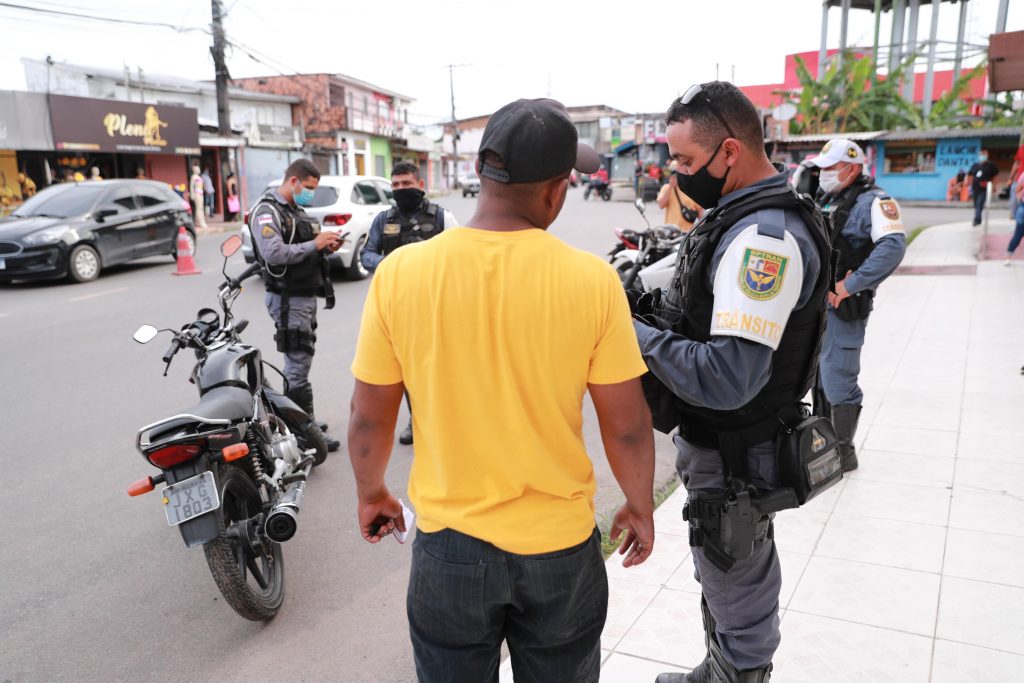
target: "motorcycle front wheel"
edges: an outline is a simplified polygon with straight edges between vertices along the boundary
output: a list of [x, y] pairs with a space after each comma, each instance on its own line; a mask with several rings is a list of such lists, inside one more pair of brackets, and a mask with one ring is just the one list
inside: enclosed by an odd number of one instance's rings
[[220, 494], [223, 517], [220, 536], [204, 544], [203, 548], [213, 578], [228, 604], [242, 617], [255, 621], [265, 621], [274, 617], [284, 599], [284, 566], [281, 545], [264, 537], [258, 540], [256, 530], [246, 522], [261, 512], [263, 503], [258, 489], [246, 472], [234, 466], [222, 466], [220, 470]]

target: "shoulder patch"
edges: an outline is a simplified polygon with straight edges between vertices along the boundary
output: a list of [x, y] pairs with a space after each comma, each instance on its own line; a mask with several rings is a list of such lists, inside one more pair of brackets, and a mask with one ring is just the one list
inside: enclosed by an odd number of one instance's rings
[[774, 298], [781, 290], [789, 260], [788, 257], [753, 248], [746, 248], [739, 275], [739, 285], [742, 292], [748, 297], [757, 301], [764, 301]]
[[884, 199], [879, 201], [879, 206], [883, 215], [891, 220], [896, 220], [900, 217], [899, 208], [895, 201], [888, 199]]
[[885, 236], [896, 234], [905, 234], [905, 229], [901, 219], [901, 212], [897, 201], [889, 197], [883, 199], [878, 198], [873, 202], [871, 210], [871, 240], [876, 243]]
[[265, 238], [272, 238], [276, 233], [270, 225], [266, 225], [262, 228], [261, 235]]
[[261, 214], [256, 217], [257, 223], [261, 225], [266, 224], [274, 224], [274, 216], [270, 212], [266, 212]]

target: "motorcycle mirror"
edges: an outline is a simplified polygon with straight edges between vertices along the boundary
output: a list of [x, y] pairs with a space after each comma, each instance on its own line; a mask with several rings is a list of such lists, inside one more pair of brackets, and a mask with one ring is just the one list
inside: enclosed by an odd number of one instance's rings
[[221, 253], [226, 258], [235, 254], [242, 247], [242, 241], [241, 237], [237, 235], [233, 235], [224, 241], [221, 246]]
[[637, 198], [634, 203], [634, 205], [641, 215], [645, 215], [646, 205], [642, 198]]
[[157, 336], [158, 331], [155, 327], [148, 325], [143, 325], [134, 333], [133, 338], [138, 343], [143, 344], [147, 343]]

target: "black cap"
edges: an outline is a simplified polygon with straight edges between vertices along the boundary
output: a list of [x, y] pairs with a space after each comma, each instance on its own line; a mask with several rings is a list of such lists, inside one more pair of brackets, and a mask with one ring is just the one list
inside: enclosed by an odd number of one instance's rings
[[594, 149], [583, 143], [579, 143], [577, 131], [564, 105], [552, 99], [520, 99], [503, 107], [491, 116], [484, 131], [479, 150], [481, 157], [486, 150], [495, 154], [504, 161], [504, 169], [483, 162], [479, 172], [481, 177], [504, 183], [527, 183], [544, 181], [569, 172], [573, 168], [588, 174], [596, 172], [600, 167], [600, 160]]

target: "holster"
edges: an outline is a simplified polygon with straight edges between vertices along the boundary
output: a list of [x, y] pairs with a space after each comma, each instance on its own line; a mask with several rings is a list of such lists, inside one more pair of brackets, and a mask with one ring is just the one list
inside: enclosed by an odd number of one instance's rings
[[689, 526], [689, 542], [692, 547], [700, 547], [708, 561], [724, 573], [730, 571], [737, 561], [749, 558], [773, 537], [773, 513], [798, 506], [792, 489], [784, 488], [762, 493], [734, 478], [732, 488], [724, 490], [695, 490], [690, 492], [682, 513]]
[[315, 332], [309, 332], [296, 328], [289, 328], [290, 302], [290, 297], [288, 293], [281, 293], [280, 298], [280, 320], [274, 338], [279, 352], [286, 353], [293, 351], [302, 351], [314, 356], [316, 336]]
[[843, 300], [835, 310], [836, 315], [839, 319], [847, 322], [867, 319], [873, 309], [874, 290], [865, 290], [850, 296]]
[[842, 479], [842, 464], [837, 435], [830, 418], [818, 416], [807, 416], [795, 426], [780, 431], [777, 438], [776, 451], [776, 465], [780, 484], [793, 490], [799, 505], [803, 505]]

